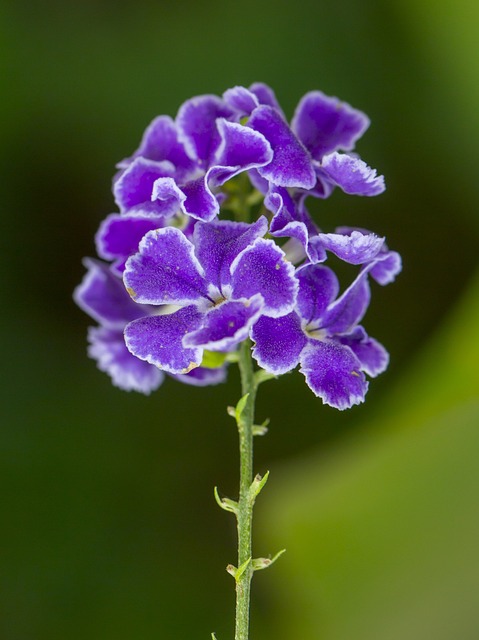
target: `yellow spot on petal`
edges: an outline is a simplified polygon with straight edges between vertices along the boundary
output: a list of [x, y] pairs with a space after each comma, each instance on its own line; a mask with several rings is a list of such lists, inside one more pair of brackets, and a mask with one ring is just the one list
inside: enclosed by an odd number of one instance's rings
[[354, 371], [353, 372], [352, 370], [351, 375], [358, 377], [360, 377], [360, 374], [358, 372]]
[[189, 366], [185, 369], [181, 371], [182, 374], [186, 374], [188, 373], [199, 366], [198, 364], [194, 362], [190, 362]]
[[133, 289], [129, 287], [126, 287], [126, 289], [129, 295], [133, 298], [135, 298], [137, 295]]

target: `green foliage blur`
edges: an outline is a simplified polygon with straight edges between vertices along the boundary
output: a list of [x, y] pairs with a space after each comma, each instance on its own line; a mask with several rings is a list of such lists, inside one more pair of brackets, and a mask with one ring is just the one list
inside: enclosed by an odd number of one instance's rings
[[134, 150], [147, 123], [160, 113], [173, 115], [188, 97], [262, 80], [272, 86], [289, 116], [303, 93], [318, 88], [367, 112], [373, 123], [356, 150], [386, 178], [388, 191], [377, 199], [356, 198], [336, 193], [329, 201], [311, 203], [315, 218], [326, 232], [339, 224], [367, 227], [385, 236], [404, 258], [404, 271], [394, 285], [375, 288], [365, 327], [391, 351], [391, 369], [372, 384], [365, 404], [343, 414], [321, 405], [296, 372], [261, 387], [257, 420], [271, 417], [270, 433], [256, 442], [256, 469], [272, 475], [257, 504], [256, 553], [267, 556], [286, 546], [288, 551], [272, 568], [254, 577], [252, 638], [267, 640], [476, 640], [479, 636], [479, 517], [477, 456], [479, 452], [479, 292], [478, 273], [479, 51], [476, 44], [479, 5], [471, 0], [383, 0], [226, 2], [199, 0], [178, 4], [147, 0], [86, 0], [82, 2], [7, 0], [0, 6], [3, 97], [0, 103], [2, 348], [0, 455], [0, 639], [5, 640], [118, 640], [135, 639], [232, 637], [234, 597], [232, 579], [223, 568], [236, 559], [234, 521], [214, 504], [213, 485], [232, 498], [236, 495], [238, 458], [234, 423], [224, 410], [239, 399], [238, 375], [233, 370], [225, 386], [196, 390], [169, 380], [149, 398], [118, 391], [86, 356], [87, 317], [72, 304], [71, 293], [84, 274], [81, 258], [94, 252], [93, 237], [100, 221], [115, 208], [109, 187], [116, 162]]

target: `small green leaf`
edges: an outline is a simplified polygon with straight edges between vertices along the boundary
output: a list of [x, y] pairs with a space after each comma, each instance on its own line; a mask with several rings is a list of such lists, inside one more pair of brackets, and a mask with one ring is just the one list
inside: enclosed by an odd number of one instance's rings
[[247, 393], [239, 400], [236, 406], [235, 413], [236, 420], [239, 426], [242, 414], [244, 411], [249, 395], [249, 393]]
[[252, 562], [252, 558], [248, 558], [245, 562], [240, 565], [236, 571], [234, 576], [237, 583], [239, 581], [241, 577]]
[[226, 358], [226, 354], [219, 352], [205, 350], [201, 364], [202, 367], [212, 369], [221, 367], [224, 363]]
[[217, 503], [223, 510], [237, 514], [238, 512], [238, 503], [235, 501], [228, 498], [220, 498], [217, 487], [214, 487], [214, 493], [215, 499]]
[[260, 425], [253, 425], [252, 429], [253, 435], [254, 436], [261, 436], [265, 435], [268, 431], [268, 426], [270, 422], [270, 418], [268, 418]]
[[258, 474], [254, 479], [251, 485], [250, 489], [252, 497], [255, 498], [260, 493], [267, 481], [269, 476], [269, 470], [263, 477]]
[[265, 569], [269, 567], [284, 553], [285, 553], [286, 549], [283, 549], [277, 553], [273, 558], [257, 558], [252, 560], [252, 566], [254, 571]]

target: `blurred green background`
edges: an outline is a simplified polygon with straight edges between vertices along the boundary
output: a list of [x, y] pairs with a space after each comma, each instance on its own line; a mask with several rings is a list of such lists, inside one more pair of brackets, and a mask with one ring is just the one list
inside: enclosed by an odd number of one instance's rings
[[296, 373], [261, 387], [257, 418], [271, 417], [270, 433], [256, 444], [256, 470], [271, 469], [271, 479], [257, 506], [257, 555], [289, 549], [273, 569], [255, 576], [252, 639], [473, 640], [479, 638], [479, 469], [479, 342], [478, 215], [479, 109], [478, 4], [470, 0], [382, 0], [225, 2], [202, 0], [173, 3], [115, 0], [49, 1], [5, 0], [0, 9], [3, 98], [0, 104], [2, 231], [2, 426], [0, 432], [0, 639], [5, 640], [207, 638], [213, 629], [221, 640], [232, 637], [233, 584], [223, 567], [235, 559], [235, 524], [213, 501], [212, 486], [234, 497], [237, 483], [236, 433], [224, 407], [238, 400], [238, 377], [233, 371], [225, 387], [192, 389], [169, 380], [149, 398], [118, 391], [85, 355], [88, 318], [74, 306], [70, 294], [83, 275], [82, 256], [94, 253], [93, 235], [104, 216], [115, 209], [109, 187], [115, 163], [135, 149], [145, 126], [159, 113], [175, 115], [179, 105], [190, 96], [263, 80], [272, 86], [289, 116], [303, 92], [318, 88], [367, 112], [373, 124], [356, 150], [387, 178], [388, 191], [374, 200], [340, 195], [310, 207], [324, 230], [347, 224], [374, 229], [404, 256], [404, 271], [393, 286], [375, 289], [365, 327], [391, 351], [391, 369], [371, 385], [366, 404], [343, 414], [322, 406]]

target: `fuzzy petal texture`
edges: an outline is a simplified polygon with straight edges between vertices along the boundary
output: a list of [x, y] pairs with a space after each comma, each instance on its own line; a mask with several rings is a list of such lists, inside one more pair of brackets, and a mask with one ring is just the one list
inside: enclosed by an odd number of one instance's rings
[[175, 374], [185, 374], [201, 364], [203, 352], [202, 348], [188, 348], [183, 345], [183, 339], [185, 335], [201, 326], [203, 315], [193, 306], [188, 306], [171, 314], [146, 317], [133, 321], [126, 326], [124, 335], [127, 348], [134, 355], [142, 360], [154, 365], [167, 372]]
[[281, 375], [293, 369], [298, 365], [301, 353], [307, 342], [307, 339], [301, 328], [301, 318], [294, 312], [279, 318], [261, 317], [252, 329], [251, 336], [254, 342], [253, 355], [260, 367], [276, 375]]
[[220, 210], [220, 206], [218, 200], [209, 188], [206, 176], [203, 176], [182, 186], [181, 189], [185, 197], [184, 203], [182, 203], [182, 211], [197, 220], [208, 222], [216, 218]]
[[156, 215], [166, 215], [171, 214], [169, 210], [165, 212], [161, 204], [152, 200], [153, 185], [158, 178], [171, 176], [174, 172], [174, 166], [166, 162], [159, 163], [141, 158], [137, 158], [132, 163], [120, 176], [113, 185], [113, 189], [115, 200], [119, 207], [122, 213], [136, 213]]
[[[363, 264], [371, 261], [377, 256], [384, 244], [384, 238], [379, 237], [374, 234], [364, 234], [358, 231], [352, 231], [351, 235], [333, 234], [334, 233], [326, 234], [320, 233], [310, 239], [310, 243], [315, 249], [318, 256], [324, 251], [329, 251], [333, 253], [345, 262], [356, 265]], [[326, 253], [323, 258], [326, 259]]]
[[386, 370], [389, 363], [389, 354], [381, 344], [374, 339], [369, 337], [361, 326], [358, 326], [351, 334], [339, 337], [341, 344], [349, 346], [355, 354], [361, 363], [362, 368], [370, 377], [375, 377]]
[[166, 304], [185, 305], [199, 300], [203, 297], [207, 297], [207, 286], [204, 276], [203, 270], [194, 253], [194, 247], [181, 231], [171, 226], [157, 231], [152, 231], [146, 234], [140, 244], [138, 253], [128, 259], [124, 274], [124, 283], [129, 293], [136, 302], [151, 304]]
[[203, 168], [209, 166], [220, 142], [220, 136], [216, 124], [217, 118], [230, 118], [233, 114], [232, 110], [218, 97], [214, 95], [203, 95], [188, 100], [179, 109], [176, 120], [178, 131], [179, 140], [183, 145], [189, 157], [197, 161]]
[[381, 285], [385, 285], [394, 281], [396, 276], [399, 274], [402, 268], [402, 261], [400, 256], [397, 252], [391, 251], [386, 251], [380, 254], [375, 261], [374, 265], [370, 270], [370, 275]]
[[125, 323], [145, 315], [145, 308], [135, 304], [128, 295], [121, 279], [110, 271], [108, 266], [95, 260], [85, 259], [84, 263], [87, 270], [82, 282], [75, 290], [74, 299], [77, 305], [91, 317], [106, 327], [122, 329]]
[[195, 164], [187, 155], [183, 146], [179, 141], [177, 129], [174, 121], [168, 116], [159, 116], [152, 121], [145, 131], [139, 147], [130, 158], [125, 159], [117, 165], [120, 168], [126, 168], [138, 157], [140, 157], [157, 162], [168, 161], [174, 165], [176, 176], [182, 175], [186, 175], [194, 170]]
[[99, 369], [109, 375], [114, 385], [125, 391], [136, 391], [147, 395], [158, 388], [163, 381], [164, 375], [158, 368], [139, 359], [131, 354], [126, 347], [122, 330], [114, 330], [103, 327], [91, 327], [88, 332], [88, 338], [89, 344], [88, 355], [96, 361]]
[[329, 97], [319, 91], [313, 91], [306, 94], [299, 103], [292, 121], [292, 128], [298, 137], [309, 151], [315, 160], [320, 160], [324, 155], [340, 149], [345, 151], [352, 150], [356, 142], [366, 130], [370, 123], [369, 119], [366, 115], [334, 97]]
[[184, 345], [190, 347], [200, 346], [211, 351], [226, 351], [231, 349], [248, 337], [249, 331], [261, 314], [263, 303], [262, 295], [257, 295], [248, 300], [241, 300], [227, 301], [212, 309], [205, 317], [202, 328], [185, 336], [183, 340]]
[[236, 86], [224, 92], [223, 97], [224, 101], [232, 110], [236, 112], [239, 117], [249, 116], [251, 113], [260, 103], [256, 95], [244, 87], [240, 86]]
[[311, 189], [316, 183], [316, 176], [309, 154], [290, 129], [279, 113], [271, 107], [263, 105], [254, 110], [248, 122], [248, 126], [261, 133], [271, 145], [274, 155], [272, 161], [267, 165], [258, 169], [259, 175], [278, 186]]
[[249, 91], [255, 95], [259, 101], [259, 103], [264, 105], [268, 105], [277, 111], [280, 115], [284, 116], [283, 112], [279, 104], [275, 94], [273, 90], [269, 86], [264, 83], [256, 82], [249, 87]]
[[285, 258], [284, 252], [271, 241], [258, 238], [253, 244], [238, 255], [232, 265], [231, 270], [232, 297], [236, 299], [241, 298], [251, 298], [259, 292], [264, 298], [263, 314], [272, 317], [279, 317], [292, 311], [297, 298], [298, 284], [294, 274], [296, 269]]
[[227, 377], [227, 367], [225, 366], [215, 368], [211, 368], [199, 367], [194, 369], [187, 374], [176, 374], [172, 376], [178, 381], [191, 386], [203, 387], [206, 386], [213, 386], [225, 382]]
[[221, 138], [221, 143], [217, 150], [213, 166], [209, 171], [207, 176], [208, 184], [215, 186], [221, 185], [242, 171], [264, 166], [270, 163], [273, 158], [273, 151], [269, 143], [264, 136], [250, 128], [219, 118], [217, 125]]
[[115, 260], [119, 258], [126, 258], [138, 251], [139, 244], [144, 235], [149, 231], [162, 227], [164, 223], [162, 218], [153, 218], [149, 216], [137, 215], [131, 215], [111, 214], [102, 222], [95, 237], [97, 251], [100, 257], [107, 260]]
[[265, 217], [261, 216], [255, 223], [251, 224], [226, 220], [214, 221], [206, 224], [196, 223], [194, 234], [194, 242], [197, 256], [204, 269], [207, 280], [220, 288], [224, 284], [229, 284], [231, 280], [230, 268], [237, 255], [254, 242], [256, 238], [264, 236], [268, 230], [268, 223]]
[[297, 271], [297, 276], [299, 283], [299, 288], [297, 304], [297, 309], [303, 319], [306, 323], [319, 322], [332, 302], [338, 294], [339, 290], [339, 284], [336, 276], [332, 270], [327, 267], [317, 264], [304, 266]]
[[329, 335], [343, 334], [351, 332], [354, 328], [362, 319], [368, 307], [370, 300], [370, 289], [367, 275], [369, 270], [366, 268], [361, 272], [350, 286], [345, 290], [341, 296], [330, 305], [322, 317], [320, 322], [321, 328], [326, 329]]
[[361, 364], [356, 356], [349, 347], [334, 341], [323, 342], [319, 341], [311, 341], [302, 353], [300, 371], [305, 377], [308, 385], [316, 396], [321, 397], [324, 403], [340, 410], [347, 409], [364, 401], [368, 386], [365, 376], [361, 369]]
[[369, 167], [365, 162], [358, 158], [344, 154], [340, 154], [335, 152], [324, 157], [322, 163], [322, 168], [330, 180], [340, 187], [346, 194], [365, 196], [376, 196], [385, 191], [384, 176], [378, 176], [376, 170]]

